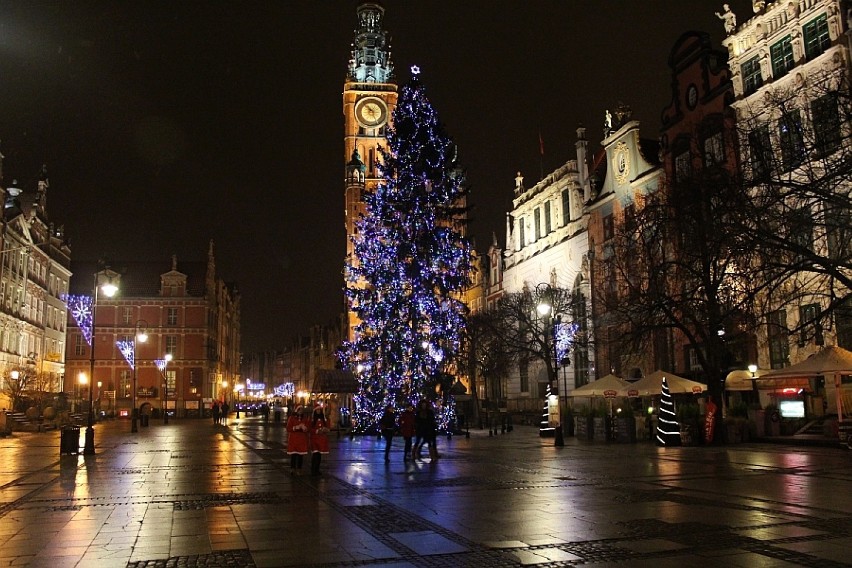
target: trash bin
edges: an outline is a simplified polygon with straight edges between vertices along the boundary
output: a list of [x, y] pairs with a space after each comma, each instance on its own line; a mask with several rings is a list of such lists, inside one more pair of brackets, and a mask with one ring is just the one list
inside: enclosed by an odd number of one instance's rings
[[64, 426], [60, 432], [60, 454], [79, 454], [80, 448], [79, 442], [80, 430], [79, 426]]
[[149, 423], [150, 415], [146, 413], [142, 413], [144, 414], [141, 414], [141, 426], [144, 427], [148, 427]]

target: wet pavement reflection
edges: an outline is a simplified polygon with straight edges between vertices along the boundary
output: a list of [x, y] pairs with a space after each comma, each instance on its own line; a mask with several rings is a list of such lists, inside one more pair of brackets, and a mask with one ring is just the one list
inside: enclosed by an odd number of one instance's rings
[[172, 566], [602, 566], [852, 566], [852, 452], [838, 448], [748, 444], [712, 447], [658, 448], [649, 444], [603, 444], [567, 439], [563, 449], [538, 436], [536, 428], [518, 425], [512, 433], [489, 436], [487, 430], [471, 430], [471, 436], [439, 439], [440, 459], [403, 460], [402, 439], [395, 439], [390, 464], [383, 460], [383, 443], [374, 437], [331, 436], [331, 454], [323, 459], [321, 476], [291, 474], [284, 427], [254, 416], [217, 426], [203, 420], [173, 420], [167, 425], [158, 422], [131, 435], [127, 422], [111, 421], [96, 425], [96, 456], [60, 455], [58, 432], [20, 433], [0, 439], [0, 565], [137, 567]]

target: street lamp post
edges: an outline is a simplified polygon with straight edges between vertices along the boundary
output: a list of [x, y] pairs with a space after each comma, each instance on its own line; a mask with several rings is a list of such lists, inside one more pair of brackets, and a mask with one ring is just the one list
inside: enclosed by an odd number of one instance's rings
[[16, 412], [18, 405], [18, 399], [20, 395], [21, 391], [19, 380], [20, 376], [20, 372], [17, 370], [12, 370], [10, 373], [10, 378], [14, 383], [10, 383], [9, 386], [12, 393], [11, 402], [12, 412]]
[[749, 364], [748, 369], [751, 375], [752, 385], [753, 394], [755, 399], [755, 403], [760, 407], [760, 400], [758, 386], [756, 382], [756, 376], [758, 368], [756, 364]]
[[561, 398], [559, 394], [558, 375], [559, 362], [557, 338], [557, 328], [562, 316], [555, 313], [557, 308], [554, 301], [554, 289], [548, 284], [540, 284], [537, 289], [539, 303], [536, 308], [539, 314], [546, 317], [548, 326], [544, 333], [544, 341], [545, 351], [549, 360], [551, 354], [547, 352], [549, 342], [552, 347], [552, 373], [550, 369], [550, 363], [546, 363], [548, 370], [548, 379], [552, 391], [555, 387], [557, 394], [558, 423], [555, 429], [554, 445], [558, 447], [564, 446], [562, 411], [560, 402]]
[[98, 293], [99, 289], [108, 297], [113, 297], [119, 288], [110, 279], [99, 287], [99, 272], [94, 273], [94, 280], [92, 304], [92, 311], [90, 335], [91, 341], [90, 359], [89, 390], [89, 411], [85, 436], [84, 455], [91, 455], [95, 454], [94, 436], [93, 396], [91, 385], [94, 383], [96, 332], [96, 312], [98, 300]]
[[161, 372], [163, 378], [162, 389], [163, 394], [162, 397], [162, 401], [163, 421], [165, 425], [169, 423], [167, 404], [168, 399], [167, 395], [168, 383], [168, 376], [166, 370], [168, 363], [173, 360], [173, 355], [170, 353], [166, 353], [163, 359], [156, 361], [157, 365]]
[[131, 414], [131, 433], [138, 432], [137, 392], [137, 346], [138, 342], [146, 342], [148, 337], [146, 331], [147, 325], [147, 321], [141, 319], [136, 322], [135, 327], [133, 345], [132, 383], [131, 404], [132, 402]]

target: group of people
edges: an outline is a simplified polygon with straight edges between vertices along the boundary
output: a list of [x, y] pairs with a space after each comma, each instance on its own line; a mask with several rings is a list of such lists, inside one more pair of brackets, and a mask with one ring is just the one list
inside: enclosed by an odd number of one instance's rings
[[305, 455], [311, 453], [311, 475], [319, 476], [322, 455], [329, 453], [329, 443], [328, 439], [329, 425], [321, 406], [316, 406], [311, 414], [305, 411], [304, 406], [298, 406], [287, 420], [286, 429], [288, 434], [287, 445], [287, 453], [290, 457], [291, 474], [299, 475], [302, 469]]
[[213, 402], [212, 408], [212, 412], [213, 422], [215, 425], [222, 424], [227, 424], [227, 419], [230, 409], [226, 400], [221, 402], [217, 400]]
[[[419, 459], [424, 445], [428, 448], [430, 458], [436, 461], [439, 457], [437, 450], [437, 425], [436, 416], [431, 404], [426, 400], [421, 400], [416, 409], [409, 404], [398, 417], [392, 405], [387, 406], [379, 421], [380, 434], [385, 440], [384, 456], [386, 463], [390, 461], [392, 441], [397, 432], [402, 436], [405, 442], [403, 452], [405, 461]], [[290, 458], [291, 474], [300, 476], [306, 454], [311, 454], [311, 475], [319, 477], [322, 456], [329, 453], [329, 423], [322, 406], [317, 405], [310, 414], [303, 406], [298, 406], [289, 416], [286, 424], [287, 438], [287, 453]]]
[[387, 406], [379, 421], [380, 432], [385, 441], [384, 457], [386, 462], [390, 462], [390, 455], [393, 437], [398, 432], [403, 438], [405, 442], [403, 452], [405, 461], [420, 459], [422, 448], [426, 444], [431, 459], [436, 460], [439, 456], [437, 449], [437, 423], [435, 413], [431, 405], [427, 400], [423, 399], [419, 403], [416, 410], [412, 405], [408, 405], [398, 418], [392, 405]]

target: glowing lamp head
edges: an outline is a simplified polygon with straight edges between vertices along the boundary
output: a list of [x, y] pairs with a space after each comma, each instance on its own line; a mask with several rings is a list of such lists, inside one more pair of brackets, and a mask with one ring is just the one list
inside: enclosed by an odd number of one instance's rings
[[144, 330], [139, 332], [136, 336], [138, 342], [144, 343], [148, 341], [148, 335]]
[[173, 359], [173, 355], [170, 353], [166, 353], [164, 357], [165, 361], [167, 362], [171, 362]]
[[545, 316], [550, 315], [552, 308], [550, 304], [546, 302], [542, 302], [537, 305], [537, 310], [540, 315]]
[[755, 374], [758, 368], [757, 365], [753, 364], [749, 364], [751, 365], [748, 365], [748, 371], [753, 374]]
[[116, 285], [111, 282], [109, 282], [102, 285], [100, 289], [103, 294], [108, 297], [113, 297], [117, 293], [118, 289]]
[[87, 384], [88, 380], [88, 379], [85, 373], [81, 372], [78, 376], [78, 380], [79, 384], [83, 385]]

